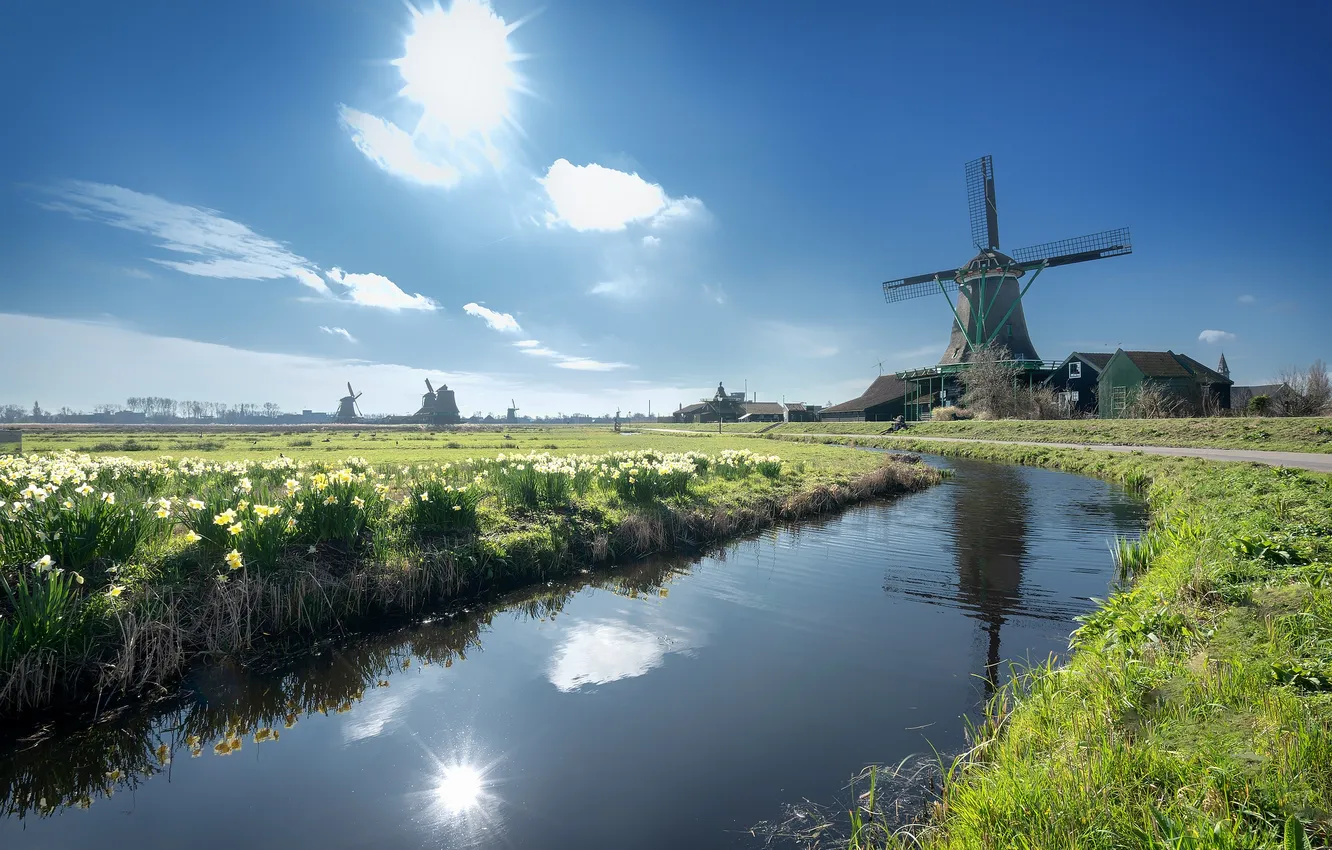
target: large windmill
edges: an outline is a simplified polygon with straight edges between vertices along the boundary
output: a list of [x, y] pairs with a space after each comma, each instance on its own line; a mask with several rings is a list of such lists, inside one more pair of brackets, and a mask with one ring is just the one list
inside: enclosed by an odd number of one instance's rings
[[[884, 282], [883, 289], [886, 301], [893, 303], [937, 293], [943, 294], [954, 315], [948, 347], [940, 364], [966, 363], [973, 349], [1001, 344], [1011, 352], [1015, 360], [1039, 360], [1028, 334], [1021, 302], [1037, 276], [1047, 267], [1066, 265], [1131, 253], [1129, 228], [1119, 228], [1085, 236], [1026, 247], [1005, 255], [1000, 249], [993, 165], [991, 157], [987, 155], [966, 164], [966, 182], [972, 240], [979, 253], [966, 266]], [[1031, 276], [1020, 289], [1018, 281], [1030, 271]], [[949, 293], [960, 294], [955, 305]]]
[[[1028, 333], [1021, 301], [1043, 269], [1132, 253], [1129, 228], [1120, 228], [1080, 237], [1035, 245], [1008, 253], [1000, 252], [993, 161], [988, 154], [965, 165], [966, 183], [972, 241], [980, 253], [962, 267], [888, 281], [882, 285], [886, 302], [894, 303], [937, 293], [944, 295], [953, 315], [949, 343], [937, 368], [898, 373], [909, 381], [938, 377], [941, 390], [944, 384], [941, 376], [952, 373], [969, 361], [975, 349], [1003, 346], [1020, 367], [1038, 370], [1042, 364]], [[1019, 281], [1030, 272], [1030, 277], [1021, 286]], [[956, 304], [950, 294], [958, 293]]]

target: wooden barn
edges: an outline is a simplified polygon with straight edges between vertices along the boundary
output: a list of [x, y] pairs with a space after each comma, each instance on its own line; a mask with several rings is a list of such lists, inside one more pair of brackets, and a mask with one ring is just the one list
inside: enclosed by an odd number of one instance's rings
[[1186, 415], [1202, 415], [1210, 409], [1230, 410], [1231, 404], [1231, 388], [1233, 383], [1228, 377], [1188, 356], [1172, 352], [1128, 351], [1117, 349], [1101, 371], [1098, 383], [1099, 413], [1101, 418], [1119, 418], [1131, 414], [1134, 399], [1147, 386], [1163, 393], [1167, 401], [1175, 405], [1180, 413]]
[[824, 408], [818, 413], [822, 421], [891, 421], [900, 415], [904, 415], [907, 386], [902, 379], [892, 374], [879, 376], [860, 397]]
[[1095, 414], [1097, 410], [1097, 390], [1100, 374], [1112, 357], [1109, 353], [1074, 352], [1052, 372], [1042, 385], [1052, 390], [1069, 411], [1084, 414]]

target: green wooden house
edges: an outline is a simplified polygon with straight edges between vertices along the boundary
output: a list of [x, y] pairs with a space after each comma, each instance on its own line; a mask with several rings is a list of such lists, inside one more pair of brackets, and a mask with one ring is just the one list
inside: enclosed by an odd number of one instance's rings
[[1172, 352], [1128, 351], [1117, 349], [1101, 371], [1097, 388], [1099, 414], [1101, 418], [1120, 418], [1132, 414], [1135, 400], [1149, 386], [1157, 390], [1179, 415], [1201, 415], [1212, 410], [1229, 410], [1232, 380], [1189, 356]]

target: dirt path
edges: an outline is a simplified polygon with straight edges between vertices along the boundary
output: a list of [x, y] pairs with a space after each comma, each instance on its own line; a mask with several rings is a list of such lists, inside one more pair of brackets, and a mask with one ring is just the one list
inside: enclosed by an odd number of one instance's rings
[[[1185, 447], [1112, 445], [1051, 442], [992, 440], [914, 435], [909, 431], [901, 437], [909, 440], [963, 443], [980, 443], [1055, 448], [1086, 449], [1124, 453], [1139, 452], [1146, 454], [1189, 457], [1226, 462], [1251, 462], [1269, 465], [1301, 468], [1324, 473], [1332, 473], [1332, 454]], [[858, 439], [893, 440], [898, 438], [894, 435], [842, 434], [817, 433], [804, 436]], [[655, 428], [641, 430], [668, 433], [691, 434], [710, 433], [681, 429]], [[729, 432], [730, 436], [755, 436], [751, 433]], [[782, 432], [798, 437], [797, 432]]]

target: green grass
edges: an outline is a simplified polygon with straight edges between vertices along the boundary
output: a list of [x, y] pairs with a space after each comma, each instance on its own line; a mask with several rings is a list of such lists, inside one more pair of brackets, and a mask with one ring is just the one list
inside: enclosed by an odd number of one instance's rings
[[[360, 445], [374, 432], [337, 432], [328, 438], [342, 455], [302, 446], [278, 453], [260, 440], [297, 442], [289, 435], [223, 435], [205, 457], [32, 455], [0, 462], [0, 714], [39, 709], [60, 700], [128, 692], [169, 679], [193, 656], [244, 655], [277, 635], [316, 637], [371, 617], [419, 613], [430, 605], [550, 580], [578, 569], [721, 540], [779, 521], [834, 510], [854, 501], [926, 487], [940, 478], [929, 468], [824, 446], [755, 444], [751, 439], [656, 435], [621, 436], [588, 428], [521, 435], [397, 432], [396, 445]], [[107, 440], [106, 435], [51, 433], [45, 439]], [[163, 442], [163, 434], [128, 433], [124, 442]]]
[[1254, 465], [1034, 447], [891, 441], [894, 447], [1062, 469], [1130, 484], [1147, 492], [1153, 520], [1144, 540], [1117, 553], [1130, 581], [1086, 618], [1075, 635], [1068, 665], [1043, 664], [1022, 673], [996, 695], [971, 734], [972, 749], [944, 766], [945, 781], [928, 822], [894, 835], [871, 820], [853, 824], [856, 847], [997, 848], [1114, 848], [1135, 847], [1278, 848], [1308, 832], [1317, 847], [1332, 839], [1332, 476]]
[[[970, 439], [1243, 449], [1277, 451], [1332, 453], [1332, 417], [1296, 418], [1219, 417], [1215, 418], [1115, 420], [1086, 419], [1078, 420], [1020, 420], [929, 422], [911, 423], [908, 436], [934, 436]], [[768, 433], [777, 436], [801, 433], [818, 434], [882, 434], [890, 423], [825, 422], [821, 423], [787, 423]], [[741, 425], [724, 425], [724, 432], [746, 433], [749, 429]], [[703, 426], [678, 426], [689, 430]]]

